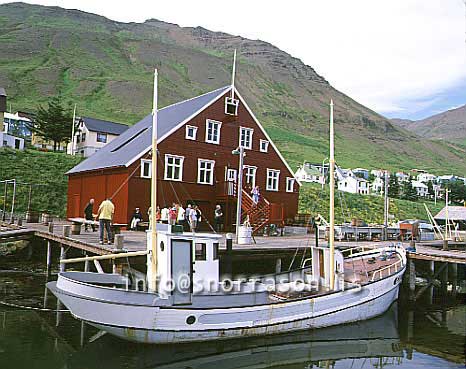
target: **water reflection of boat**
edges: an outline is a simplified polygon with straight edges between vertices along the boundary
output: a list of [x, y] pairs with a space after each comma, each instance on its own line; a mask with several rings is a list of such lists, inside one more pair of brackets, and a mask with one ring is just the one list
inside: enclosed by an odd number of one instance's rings
[[259, 368], [277, 367], [329, 360], [333, 361], [342, 359], [357, 358], [403, 357], [397, 327], [397, 307], [395, 303], [385, 314], [373, 319], [351, 324], [325, 328], [319, 330], [259, 338], [177, 345], [165, 345], [157, 346], [128, 344], [107, 335], [88, 345], [73, 355], [68, 363], [68, 368], [119, 368], [131, 363], [131, 368], [162, 368], [166, 369], [195, 368]]

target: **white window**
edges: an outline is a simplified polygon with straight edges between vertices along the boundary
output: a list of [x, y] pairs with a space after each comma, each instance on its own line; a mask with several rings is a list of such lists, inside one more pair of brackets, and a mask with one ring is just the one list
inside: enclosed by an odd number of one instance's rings
[[260, 142], [260, 151], [263, 152], [268, 152], [269, 141], [261, 139]]
[[212, 160], [198, 159], [198, 183], [201, 184], [207, 184], [211, 185], [213, 184], [214, 174], [214, 169], [215, 161]]
[[219, 144], [220, 142], [220, 134], [221, 122], [207, 119], [206, 124], [206, 136], [205, 141], [208, 143]]
[[279, 179], [280, 171], [278, 170], [271, 169], [267, 169], [267, 175], [266, 190], [271, 191], [278, 191], [279, 187]]
[[293, 192], [294, 188], [294, 184], [295, 180], [294, 178], [287, 177], [286, 180], [286, 192]]
[[250, 128], [240, 127], [239, 140], [239, 146], [241, 146], [245, 148], [246, 149], [252, 149], [252, 143], [253, 129]]
[[244, 167], [244, 171], [245, 179], [246, 184], [250, 185], [252, 188], [255, 187], [256, 177], [256, 173], [257, 167], [253, 166], [249, 166], [245, 165]]
[[165, 154], [165, 165], [164, 178], [165, 180], [182, 181], [183, 165], [184, 157], [180, 156]]
[[236, 116], [238, 112], [239, 100], [230, 97], [226, 97], [225, 106], [225, 114], [231, 115], [235, 115]]
[[197, 131], [198, 127], [189, 125], [186, 125], [186, 129], [185, 138], [189, 140], [196, 140], [197, 135]]
[[141, 175], [140, 173], [141, 178], [151, 178], [151, 173], [152, 161], [150, 160], [142, 159], [141, 162]]

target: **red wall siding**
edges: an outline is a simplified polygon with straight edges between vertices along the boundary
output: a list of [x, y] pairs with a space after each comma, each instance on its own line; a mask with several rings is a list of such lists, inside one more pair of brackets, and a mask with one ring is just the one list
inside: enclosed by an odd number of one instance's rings
[[[115, 169], [111, 170], [99, 171], [83, 174], [77, 174], [69, 176], [68, 197], [68, 202], [67, 217], [83, 217], [83, 211], [90, 198], [95, 198], [94, 212], [96, 213], [99, 205], [105, 198], [110, 197], [115, 205], [115, 212], [114, 221], [117, 223], [127, 223], [128, 189], [128, 185], [127, 180], [128, 174], [126, 169]], [[79, 198], [79, 208], [77, 204], [76, 198]]]

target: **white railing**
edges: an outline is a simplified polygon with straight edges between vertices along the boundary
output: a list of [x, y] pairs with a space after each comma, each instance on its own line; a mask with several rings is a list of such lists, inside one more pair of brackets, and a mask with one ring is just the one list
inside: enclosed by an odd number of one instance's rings
[[[352, 248], [340, 250], [341, 253], [346, 257], [353, 257], [354, 255], [358, 255], [363, 253], [376, 250], [376, 248], [364, 246], [358, 246]], [[354, 251], [358, 250], [357, 251], [357, 252]]]
[[379, 278], [377, 279], [382, 279], [383, 277], [383, 272], [386, 270], [388, 270], [388, 275], [392, 274], [391, 273], [391, 268], [394, 268], [395, 274], [402, 266], [402, 259], [400, 258], [396, 263], [392, 264], [389, 265], [383, 268], [373, 271], [372, 277], [371, 279], [372, 283], [374, 281], [377, 274], [379, 275]]

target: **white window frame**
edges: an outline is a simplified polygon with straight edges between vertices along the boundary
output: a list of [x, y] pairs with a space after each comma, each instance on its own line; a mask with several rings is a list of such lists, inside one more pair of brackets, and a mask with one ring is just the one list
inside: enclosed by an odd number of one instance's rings
[[[254, 188], [256, 183], [257, 166], [244, 165], [243, 167], [244, 169], [245, 183], [250, 184], [252, 188]], [[248, 177], [251, 176], [252, 176], [252, 183], [249, 183], [248, 181]], [[251, 174], [247, 171], [252, 170], [253, 173]]]
[[[205, 141], [207, 143], [217, 144], [221, 144], [220, 143], [221, 128], [222, 122], [209, 119], [206, 119]], [[213, 123], [211, 124], [217, 124], [218, 126], [218, 131], [217, 140], [209, 140], [208, 135], [209, 137], [209, 124]]]
[[[278, 192], [279, 190], [279, 186], [280, 170], [273, 169], [267, 168], [266, 186], [266, 190], [269, 191], [273, 191]], [[276, 177], [276, 186], [273, 187], [269, 185], [269, 180], [271, 179], [275, 179]], [[276, 176], [275, 178], [275, 174], [277, 174]]]
[[[226, 97], [225, 102], [225, 114], [237, 116], [238, 114], [239, 100], [234, 98], [228, 97]], [[235, 106], [235, 112], [236, 113], [232, 114], [227, 111], [227, 107], [228, 105], [232, 105]]]
[[[260, 152], [264, 152], [266, 153], [268, 152], [269, 142], [268, 140], [260, 139]], [[265, 144], [265, 147], [262, 146]]]
[[[152, 167], [152, 160], [148, 159], [141, 159], [141, 169], [140, 176], [141, 178], [145, 178], [149, 179], [151, 178], [152, 170], [151, 165]], [[145, 176], [144, 173], [144, 168], [145, 164], [148, 164], [149, 168], [149, 171], [148, 176]]]
[[[197, 183], [200, 184], [213, 185], [214, 181], [214, 174], [215, 166], [215, 162], [214, 160], [204, 159], [200, 159], [199, 157], [198, 162], [198, 170]], [[209, 181], [201, 181], [201, 169], [202, 171], [201, 164], [203, 164], [204, 163], [210, 163], [211, 165], [211, 167], [209, 171], [211, 172], [210, 179]]]
[[[244, 127], [240, 127], [239, 130], [239, 144], [240, 148], [241, 146], [246, 149], [250, 149], [251, 150], [253, 146], [253, 137], [254, 129], [252, 128]], [[248, 132], [250, 132], [250, 136], [249, 145], [242, 145], [242, 135], [243, 131]], [[245, 144], [246, 142], [246, 137], [247, 137], [245, 132]]]
[[[186, 125], [185, 132], [185, 139], [192, 140], [196, 140], [197, 136], [197, 133], [198, 127], [190, 125]], [[193, 131], [193, 136], [190, 136], [188, 133], [191, 128]]]
[[286, 180], [286, 192], [292, 193], [293, 191], [294, 193], [294, 186], [295, 178], [289, 177], [287, 177]]
[[[164, 170], [164, 180], [175, 181], [182, 181], [183, 176], [183, 172], [184, 156], [175, 155], [169, 154], [165, 154], [165, 158], [164, 165], [165, 163]], [[179, 165], [175, 164], [170, 165], [176, 167], [178, 166], [180, 170], [179, 173], [179, 178], [169, 178], [168, 175], [168, 169], [169, 165], [168, 160], [172, 158], [173, 159], [180, 159], [180, 163]], [[174, 173], [174, 171], [171, 172]]]

